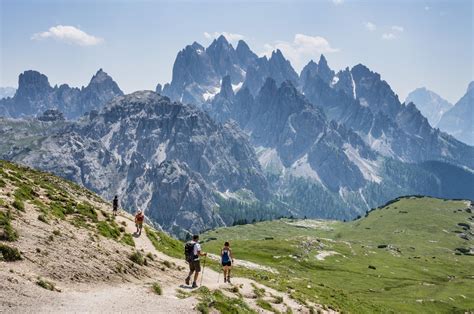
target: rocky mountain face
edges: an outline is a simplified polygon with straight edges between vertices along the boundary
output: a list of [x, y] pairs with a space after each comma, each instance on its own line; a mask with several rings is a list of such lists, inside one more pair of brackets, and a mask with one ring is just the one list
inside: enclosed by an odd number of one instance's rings
[[[63, 128], [42, 137], [40, 141], [4, 153], [2, 157], [46, 170], [79, 183], [110, 199], [115, 193], [121, 196], [123, 206], [130, 210], [143, 209], [152, 221], [159, 223], [162, 228], [177, 234], [183, 231], [195, 232], [229, 223], [229, 217], [220, 217], [216, 197], [228, 198], [243, 192], [257, 200], [268, 202], [270, 195], [268, 184], [255, 155], [244, 134], [231, 124], [217, 124], [207, 115], [198, 109], [173, 102], [153, 92], [146, 91], [118, 97], [109, 103], [100, 113], [96, 112], [85, 116], [77, 122], [69, 123]], [[7, 135], [14, 130], [8, 128], [2, 132]]]
[[431, 126], [436, 127], [444, 113], [451, 109], [453, 105], [449, 102], [434, 92], [423, 87], [422, 88], [418, 88], [408, 94], [405, 103], [414, 103], [418, 109], [428, 120]]
[[[472, 148], [433, 128], [413, 103], [402, 104], [390, 87], [378, 74], [361, 65], [335, 72], [328, 65], [326, 58], [322, 55], [318, 63], [311, 61], [302, 71], [299, 77], [287, 69], [288, 64], [280, 52], [276, 51], [272, 56], [273, 64], [279, 64], [274, 80], [265, 59], [258, 59], [256, 65], [249, 67], [242, 88], [236, 92], [232, 91], [229, 77], [223, 78], [219, 93], [200, 106], [221, 123], [232, 119], [248, 134], [263, 167], [276, 183], [274, 187], [280, 195], [287, 195], [286, 200], [293, 205], [292, 198], [313, 188], [314, 199], [327, 199], [327, 207], [337, 208], [344, 206], [361, 209], [396, 195], [416, 193], [443, 195], [439, 182], [448, 180], [416, 163], [434, 160], [474, 169]], [[328, 214], [341, 217], [342, 212]], [[254, 71], [259, 67], [266, 70]], [[318, 190], [313, 184], [323, 188]], [[294, 186], [301, 187], [296, 192]]]
[[268, 76], [272, 77], [278, 85], [289, 79], [296, 86], [298, 82], [298, 75], [294, 70], [289, 61], [285, 58], [280, 50], [273, 52], [270, 58], [257, 56], [243, 40], [239, 40], [236, 50], [222, 35], [218, 38], [214, 40], [209, 47], [205, 48], [196, 42], [187, 46], [179, 52], [173, 67], [173, 74], [171, 83], [167, 84], [163, 87], [163, 94], [176, 101], [198, 105], [211, 100], [219, 93], [223, 77], [229, 76], [233, 88], [235, 92], [243, 86], [248, 88], [252, 95], [256, 95]]
[[343, 124], [357, 132], [371, 148], [386, 157], [390, 157], [409, 162], [420, 162], [430, 160], [446, 161], [474, 169], [474, 164], [471, 157], [474, 156], [474, 149], [456, 140], [447, 134], [433, 128], [413, 103], [401, 104], [397, 96], [391, 89], [387, 82], [383, 81], [377, 73], [371, 71], [363, 65], [356, 65], [351, 70], [347, 69], [336, 74], [328, 85], [328, 78], [322, 77], [314, 71], [306, 70], [307, 75], [303, 77], [302, 90], [309, 101], [322, 108], [329, 118]]
[[19, 79], [18, 88], [14, 96], [10, 98], [0, 100], [0, 113], [4, 116], [15, 118], [37, 116], [49, 109], [55, 109], [61, 111], [67, 119], [76, 119], [80, 117], [85, 113], [94, 110], [99, 110], [110, 100], [115, 97], [124, 94], [114, 80], [106, 73], [101, 68], [92, 78], [88, 85], [80, 89], [63, 84], [59, 86], [51, 87], [47, 77], [39, 72], [30, 70], [20, 74]]
[[232, 83], [237, 86], [243, 82], [246, 74], [246, 69], [249, 65], [254, 63], [258, 58], [248, 47], [245, 42], [239, 41], [236, 50], [223, 35], [211, 43], [209, 47], [205, 48], [200, 44], [195, 42], [191, 45], [189, 45], [179, 52], [174, 64], [171, 83], [163, 85], [162, 93], [174, 100], [186, 103], [199, 104], [215, 96], [219, 91], [221, 80], [224, 76], [229, 76]]
[[474, 145], [474, 82], [471, 82], [469, 85], [465, 95], [448, 111], [442, 116], [437, 126], [442, 130], [447, 132], [455, 137], [459, 140], [470, 145]]

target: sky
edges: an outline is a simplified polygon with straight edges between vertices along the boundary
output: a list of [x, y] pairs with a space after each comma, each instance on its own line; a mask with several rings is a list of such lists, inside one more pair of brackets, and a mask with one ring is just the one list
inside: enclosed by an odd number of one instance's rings
[[270, 54], [273, 49], [280, 49], [298, 72], [311, 58], [318, 62], [321, 52], [325, 55], [330, 66], [336, 70], [361, 63], [381, 74], [403, 101], [408, 93], [417, 87], [427, 87], [453, 103], [465, 93], [468, 83], [474, 79], [473, 0], [424, 1], [420, 0], [377, 0], [264, 1], [202, 1], [60, 0], [0, 0], [0, 85], [17, 87], [18, 75], [25, 70], [37, 70], [48, 76], [51, 85], [64, 83], [78, 87], [86, 85], [100, 67], [109, 73], [125, 92], [155, 88], [157, 83], [165, 83], [171, 80], [173, 63], [179, 50], [196, 41], [207, 47], [217, 35], [223, 34], [234, 44], [243, 38], [257, 55]]

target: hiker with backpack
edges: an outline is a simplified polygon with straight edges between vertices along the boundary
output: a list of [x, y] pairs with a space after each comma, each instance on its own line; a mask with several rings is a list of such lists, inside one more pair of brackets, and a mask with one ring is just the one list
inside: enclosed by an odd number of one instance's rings
[[116, 194], [113, 200], [113, 215], [116, 216], [118, 211], [119, 204], [118, 203], [118, 197]]
[[142, 231], [144, 219], [145, 218], [144, 215], [141, 210], [138, 210], [137, 214], [135, 216], [135, 224], [137, 229], [136, 233], [139, 237], [140, 236]]
[[223, 268], [224, 276], [224, 283], [231, 283], [230, 280], [230, 272], [234, 261], [231, 248], [229, 242], [225, 242], [223, 247], [221, 251], [221, 264]]
[[192, 284], [192, 288], [196, 288], [198, 287], [196, 283], [198, 279], [199, 275], [201, 271], [200, 256], [207, 256], [207, 253], [201, 251], [201, 246], [199, 243], [199, 235], [193, 235], [192, 240], [185, 244], [185, 258], [189, 265], [189, 273], [185, 281], [186, 285], [190, 284], [191, 277], [194, 273], [193, 283]]

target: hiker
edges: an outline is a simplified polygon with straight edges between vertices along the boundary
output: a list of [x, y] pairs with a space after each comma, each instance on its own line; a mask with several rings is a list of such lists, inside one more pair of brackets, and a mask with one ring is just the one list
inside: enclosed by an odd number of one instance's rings
[[119, 205], [118, 204], [118, 197], [116, 194], [113, 200], [113, 215], [116, 216], [117, 214]]
[[189, 265], [189, 273], [185, 281], [186, 285], [189, 285], [191, 277], [194, 273], [193, 283], [192, 284], [192, 288], [196, 288], [198, 287], [196, 283], [199, 275], [201, 271], [200, 257], [208, 254], [201, 251], [201, 246], [199, 243], [199, 235], [193, 235], [192, 240], [186, 243], [185, 248], [185, 258]]
[[231, 248], [229, 242], [225, 242], [224, 244], [224, 248], [222, 248], [221, 253], [221, 264], [223, 268], [224, 276], [224, 282], [231, 283], [230, 280], [230, 272], [234, 261]]
[[142, 229], [144, 220], [144, 215], [141, 210], [138, 210], [137, 214], [135, 216], [135, 224], [137, 229], [136, 234], [138, 234], [140, 237]]

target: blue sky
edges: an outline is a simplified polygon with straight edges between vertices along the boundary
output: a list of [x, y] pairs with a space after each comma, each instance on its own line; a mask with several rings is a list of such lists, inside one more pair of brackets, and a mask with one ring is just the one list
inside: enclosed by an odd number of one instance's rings
[[473, 0], [423, 1], [419, 0], [377, 1], [325, 0], [317, 1], [161, 1], [88, 1], [0, 0], [1, 23], [0, 86], [17, 86], [18, 74], [27, 69], [35, 69], [47, 75], [51, 84], [67, 83], [72, 86], [85, 86], [96, 71], [101, 67], [114, 78], [125, 92], [143, 89], [153, 89], [157, 84], [171, 81], [172, 66], [178, 51], [195, 40], [207, 47], [215, 34], [225, 32], [233, 39], [243, 38], [258, 55], [268, 53], [275, 48], [280, 48], [298, 70], [312, 58], [318, 61], [320, 52], [325, 54], [331, 67], [336, 70], [362, 63], [381, 74], [403, 101], [409, 91], [425, 85], [453, 103], [463, 95], [474, 75], [473, 52]]

